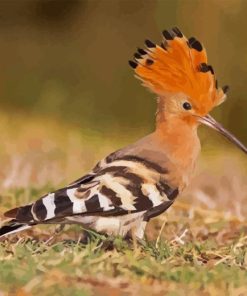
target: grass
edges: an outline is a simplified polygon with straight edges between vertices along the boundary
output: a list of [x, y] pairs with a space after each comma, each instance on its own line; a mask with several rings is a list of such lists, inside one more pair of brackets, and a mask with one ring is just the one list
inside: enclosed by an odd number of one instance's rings
[[[247, 295], [247, 225], [245, 204], [246, 198], [246, 160], [237, 152], [225, 150], [225, 157], [216, 151], [212, 154], [206, 146], [206, 152], [201, 159], [194, 179], [190, 187], [176, 202], [168, 212], [151, 221], [148, 226], [145, 239], [142, 244], [126, 241], [119, 237], [110, 239], [90, 231], [87, 243], [79, 242], [83, 235], [82, 229], [78, 226], [66, 226], [64, 230], [59, 232], [55, 226], [40, 226], [0, 241], [0, 295], [86, 295], [172, 295]], [[0, 221], [4, 220], [1, 213], [10, 208], [33, 200], [45, 193], [61, 186], [79, 176], [105, 154], [131, 141], [112, 136], [109, 142], [104, 137], [90, 132], [82, 134], [77, 130], [51, 122], [41, 122], [30, 119], [30, 124], [19, 119], [19, 130], [20, 134], [16, 135], [16, 129], [5, 115], [1, 115], [0, 130], [5, 140], [0, 149], [0, 158], [2, 162], [0, 173], [2, 177], [0, 203]]]
[[[199, 295], [241, 295], [245, 295], [247, 291], [247, 277], [246, 226], [237, 222], [221, 221], [205, 224], [208, 231], [207, 237], [200, 235], [193, 237], [193, 232], [197, 231], [195, 223], [205, 218], [199, 215], [196, 221], [182, 221], [182, 227], [188, 230], [167, 239], [172, 228], [178, 231], [179, 226], [173, 222], [166, 222], [166, 227], [160, 240], [145, 240], [141, 245], [125, 241], [121, 238], [109, 238], [91, 233], [87, 243], [79, 243], [81, 230], [77, 227], [69, 227], [62, 232], [51, 236], [54, 231], [54, 226], [37, 228], [2, 242], [0, 246], [0, 290], [15, 295], [135, 295], [165, 295]], [[156, 219], [149, 227], [148, 232], [159, 234], [161, 219]], [[176, 208], [167, 214], [167, 220], [174, 215], [182, 215], [182, 211]]]

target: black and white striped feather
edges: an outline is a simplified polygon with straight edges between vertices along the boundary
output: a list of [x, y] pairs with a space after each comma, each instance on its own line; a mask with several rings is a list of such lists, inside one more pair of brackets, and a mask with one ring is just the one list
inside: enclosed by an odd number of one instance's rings
[[[31, 204], [8, 211], [5, 216], [14, 218], [10, 223], [0, 229], [0, 235], [5, 235], [14, 231], [22, 230], [23, 227], [37, 224], [50, 223], [60, 223], [73, 222], [83, 224], [102, 232], [126, 235], [133, 225], [138, 228], [143, 221], [147, 221], [163, 212], [171, 205], [178, 194], [178, 188], [172, 188], [165, 182], [165, 178], [167, 171], [158, 164], [134, 155], [126, 155], [119, 157], [117, 153], [113, 153], [98, 163], [92, 172], [72, 183], [68, 186], [46, 195]], [[113, 223], [119, 223], [119, 226], [114, 227]], [[108, 227], [101, 225], [105, 222]], [[125, 225], [125, 231], [121, 228]], [[135, 219], [138, 223], [135, 226]]]

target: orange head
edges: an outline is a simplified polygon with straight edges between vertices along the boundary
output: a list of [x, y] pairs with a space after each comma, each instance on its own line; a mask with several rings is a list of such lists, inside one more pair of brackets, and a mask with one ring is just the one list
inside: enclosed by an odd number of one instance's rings
[[[178, 28], [173, 28], [172, 31], [163, 31], [164, 40], [160, 46], [156, 45], [150, 41], [146, 39], [147, 50], [139, 49], [135, 56], [135, 62], [130, 61], [130, 65], [135, 68], [135, 72], [137, 76], [143, 83], [143, 85], [147, 87], [161, 98], [166, 99], [172, 98], [175, 104], [182, 103], [182, 108], [184, 106], [185, 111], [190, 111], [190, 114], [194, 113], [204, 117], [210, 110], [224, 101], [227, 87], [222, 88], [218, 88], [213, 68], [207, 64], [207, 56], [206, 51], [198, 40], [193, 37], [188, 39], [182, 34]], [[178, 108], [173, 106], [174, 110]]]
[[[134, 55], [135, 61], [129, 61], [129, 64], [135, 69], [136, 77], [142, 81], [144, 85], [157, 95], [159, 100], [158, 113], [158, 120], [166, 119], [166, 117], [174, 116], [187, 122], [193, 125], [202, 122], [216, 129], [222, 133], [222, 125], [219, 129], [219, 124], [214, 121], [208, 114], [214, 107], [219, 105], [225, 100], [228, 87], [218, 88], [213, 68], [207, 62], [207, 57], [206, 50], [196, 38], [192, 37], [188, 39], [184, 36], [178, 28], [173, 28], [172, 30], [163, 32], [164, 39], [160, 46], [148, 40], [145, 41], [147, 47], [145, 50], [141, 49]], [[225, 135], [230, 139], [229, 132], [227, 136], [225, 130]]]

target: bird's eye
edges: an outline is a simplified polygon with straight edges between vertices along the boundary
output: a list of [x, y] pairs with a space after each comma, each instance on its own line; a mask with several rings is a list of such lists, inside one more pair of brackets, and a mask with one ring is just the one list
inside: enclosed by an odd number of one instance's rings
[[188, 102], [184, 102], [183, 104], [183, 108], [186, 110], [191, 110], [192, 108], [191, 104]]

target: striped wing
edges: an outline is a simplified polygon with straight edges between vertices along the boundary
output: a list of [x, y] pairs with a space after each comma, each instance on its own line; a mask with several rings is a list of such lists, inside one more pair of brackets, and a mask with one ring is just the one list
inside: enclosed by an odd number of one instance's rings
[[32, 204], [22, 207], [14, 209], [6, 213], [6, 216], [14, 218], [18, 221], [33, 223], [50, 223], [54, 220], [58, 221], [70, 216], [77, 215], [89, 215], [104, 216], [123, 215], [129, 213], [134, 213], [144, 211], [158, 213], [158, 209], [170, 207], [178, 193], [178, 189], [169, 187], [169, 185], [165, 183], [164, 178], [166, 171], [157, 164], [143, 159], [139, 157], [130, 155], [118, 158], [111, 155], [96, 166], [92, 173], [85, 176], [66, 187], [49, 194], [41, 198]]

